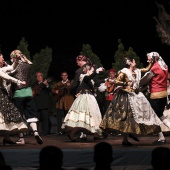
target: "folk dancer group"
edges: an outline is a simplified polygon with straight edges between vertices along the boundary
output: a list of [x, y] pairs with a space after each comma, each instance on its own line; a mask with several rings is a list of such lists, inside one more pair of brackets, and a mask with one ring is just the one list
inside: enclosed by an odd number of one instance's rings
[[[104, 70], [104, 68], [95, 66], [87, 56], [80, 55], [75, 59], [80, 68], [75, 72], [75, 77], [69, 88], [70, 92], [74, 93], [76, 97], [64, 119], [61, 127], [68, 135], [69, 139], [73, 142], [77, 142], [76, 134], [80, 134], [79, 139], [87, 138], [86, 134], [92, 133], [95, 140], [99, 140], [106, 134], [109, 132], [117, 132], [123, 135], [122, 145], [129, 146], [133, 145], [128, 141], [128, 136], [138, 142], [139, 140], [136, 135], [145, 135], [157, 133], [159, 139], [152, 144], [164, 144], [166, 141], [160, 127], [163, 124], [169, 128], [170, 128], [170, 122], [163, 114], [167, 99], [167, 89], [168, 67], [160, 55], [156, 52], [147, 53], [147, 58], [149, 65], [145, 68], [136, 68], [136, 64], [135, 60], [124, 56], [124, 67], [116, 74], [115, 70], [111, 69], [109, 73], [113, 72], [114, 76], [113, 79], [102, 80], [98, 81], [102, 83], [108, 81], [118, 90], [112, 89], [111, 94], [114, 90], [114, 96], [105, 110], [105, 114], [102, 116], [96, 99], [94, 93], [94, 89], [98, 74]], [[0, 75], [2, 82], [6, 80], [11, 81], [14, 87], [13, 98], [14, 103], [10, 100], [3, 84], [0, 89], [1, 95], [1, 102], [0, 119], [1, 117], [0, 125], [1, 131], [5, 131], [4, 136], [4, 142], [13, 144], [9, 136], [11, 131], [19, 132], [19, 139], [13, 143], [20, 144], [25, 144], [23, 133], [27, 128], [28, 123], [33, 130], [35, 138], [38, 144], [42, 144], [43, 142], [37, 130], [37, 121], [36, 108], [32, 98], [31, 88], [29, 85], [29, 70], [31, 62], [18, 50], [16, 50], [11, 53], [11, 57], [14, 61], [12, 65], [3, 67], [1, 63]], [[153, 78], [152, 76], [149, 83], [150, 99], [149, 101], [140, 90], [140, 83], [142, 72], [152, 72]], [[10, 71], [14, 70], [12, 76], [7, 75], [7, 70], [8, 66]], [[9, 111], [11, 107], [15, 108], [12, 113]], [[0, 56], [2, 64], [3, 62], [3, 55]], [[25, 73], [23, 69], [28, 68]]]
[[[79, 74], [79, 89], [76, 94], [77, 98], [68, 112], [64, 120], [63, 127], [67, 130], [69, 139], [72, 141], [75, 141], [75, 134], [79, 131], [89, 131], [96, 135], [100, 136], [101, 130], [104, 132], [110, 132], [116, 131], [123, 134], [123, 138], [122, 145], [129, 146], [133, 144], [129, 142], [128, 137], [132, 138], [136, 141], [140, 141], [135, 135], [145, 135], [158, 133], [159, 139], [152, 143], [155, 145], [166, 143], [166, 141], [161, 130], [160, 126], [162, 123], [169, 127], [169, 121], [162, 115], [165, 107], [167, 94], [167, 85], [166, 85], [168, 74], [168, 68], [161, 56], [156, 52], [147, 53], [147, 57], [149, 64], [146, 68], [136, 68], [136, 64], [135, 60], [127, 57], [124, 58], [124, 68], [119, 71], [117, 76], [114, 81], [115, 87], [119, 87], [114, 97], [105, 113], [105, 114], [101, 121], [100, 112], [97, 103], [96, 104], [89, 99], [93, 94], [93, 86], [95, 86], [90, 83], [93, 82], [93, 77], [96, 73], [92, 65], [90, 67], [87, 63], [82, 66], [83, 72]], [[149, 102], [142, 92], [140, 92], [140, 82], [142, 73], [150, 70], [155, 75], [151, 78], [149, 87], [150, 87], [151, 96]], [[91, 107], [91, 102], [96, 107], [95, 110]], [[158, 83], [160, 88], [154, 88], [157, 87]], [[97, 137], [97, 138], [93, 137], [96, 139], [101, 139]]]

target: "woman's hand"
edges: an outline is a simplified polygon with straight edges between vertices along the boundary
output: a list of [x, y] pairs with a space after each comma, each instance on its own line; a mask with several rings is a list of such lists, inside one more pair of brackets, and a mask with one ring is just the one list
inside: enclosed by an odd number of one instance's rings
[[27, 82], [23, 81], [18, 80], [17, 83], [19, 85], [26, 85], [26, 83]]
[[101, 72], [105, 70], [103, 67], [100, 67], [96, 69], [96, 73], [97, 73]]

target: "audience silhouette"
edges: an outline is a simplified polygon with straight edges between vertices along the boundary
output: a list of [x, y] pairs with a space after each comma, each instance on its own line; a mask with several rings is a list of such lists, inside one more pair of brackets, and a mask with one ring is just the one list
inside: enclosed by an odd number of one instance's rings
[[63, 162], [63, 151], [59, 148], [55, 146], [45, 146], [45, 147], [41, 149], [39, 156], [39, 166], [38, 170], [64, 170], [66, 170], [62, 168]]
[[105, 142], [99, 142], [101, 143], [97, 143], [94, 147], [94, 158], [95, 166], [94, 170], [111, 170], [111, 164], [113, 160], [112, 151], [112, 147], [109, 143]]
[[154, 148], [151, 155], [151, 164], [153, 168], [153, 170], [170, 170], [170, 149], [166, 147], [156, 147], [158, 148]]
[[5, 158], [4, 157], [1, 151], [0, 152], [0, 170], [12, 170], [12, 167], [6, 164]]

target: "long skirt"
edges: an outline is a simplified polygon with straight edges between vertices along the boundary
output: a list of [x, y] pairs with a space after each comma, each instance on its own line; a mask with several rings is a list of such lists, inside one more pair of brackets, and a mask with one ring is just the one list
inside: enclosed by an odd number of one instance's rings
[[138, 94], [133, 93], [129, 94], [129, 93], [122, 90], [120, 90], [115, 96], [115, 97], [110, 104], [106, 112], [100, 125], [100, 128], [104, 130], [105, 131], [113, 131], [119, 133], [130, 133], [144, 135], [157, 133], [161, 131], [160, 126], [161, 122], [162, 123], [153, 110], [150, 105], [148, 101], [144, 95], [140, 93]]
[[28, 130], [27, 125], [25, 121], [19, 111], [10, 98], [5, 90], [0, 88], [0, 132], [16, 133], [17, 132], [26, 132]]
[[70, 128], [78, 127], [83, 128], [93, 133], [100, 133], [101, 131], [101, 129], [99, 127], [100, 124], [102, 119], [101, 113], [97, 102], [94, 96], [90, 94], [80, 94], [74, 101], [65, 118], [62, 126], [63, 130], [65, 127], [72, 127]]

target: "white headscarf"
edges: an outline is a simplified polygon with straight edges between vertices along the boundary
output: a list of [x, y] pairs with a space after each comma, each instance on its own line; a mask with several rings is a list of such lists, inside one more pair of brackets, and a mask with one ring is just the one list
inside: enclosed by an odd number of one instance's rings
[[155, 56], [159, 57], [158, 62], [158, 63], [162, 69], [163, 70], [167, 70], [167, 66], [168, 67], [162, 58], [159, 54], [158, 52], [149, 52], [151, 53], [147, 53], [147, 56], [153, 59], [154, 55]]

